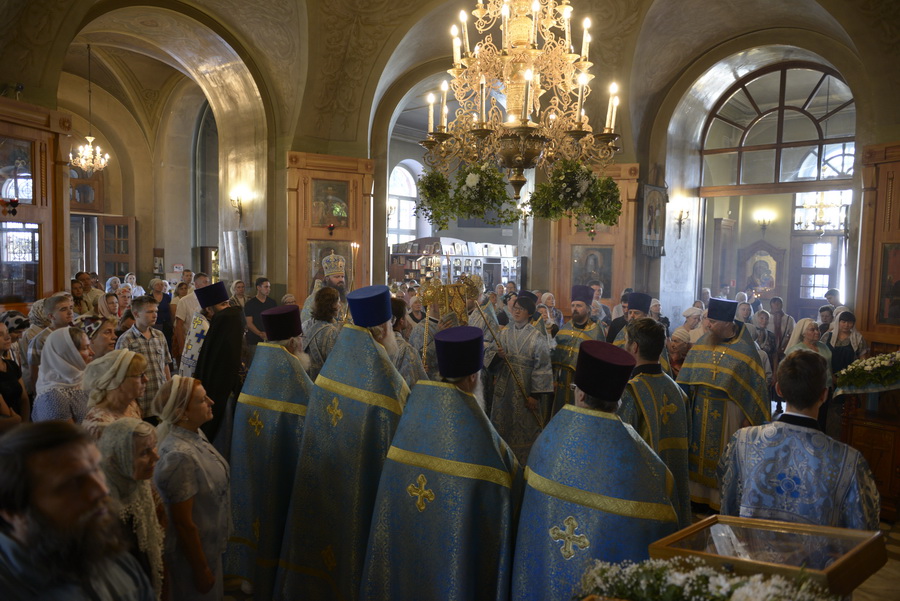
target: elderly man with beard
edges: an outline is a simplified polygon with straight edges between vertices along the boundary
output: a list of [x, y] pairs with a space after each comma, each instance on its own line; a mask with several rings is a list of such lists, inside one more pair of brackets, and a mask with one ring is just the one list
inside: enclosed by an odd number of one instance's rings
[[590, 286], [576, 285], [571, 288], [571, 303], [572, 319], [563, 326], [555, 337], [556, 345], [551, 352], [551, 359], [554, 375], [554, 395], [553, 414], [555, 415], [563, 406], [574, 402], [574, 393], [571, 387], [573, 380], [579, 348], [582, 342], [588, 340], [605, 340], [605, 324], [601, 321], [594, 322], [591, 317], [594, 292]]
[[720, 496], [716, 474], [719, 459], [728, 440], [741, 427], [758, 425], [770, 420], [769, 398], [766, 377], [758, 352], [747, 325], [733, 320], [738, 303], [734, 301], [712, 298], [708, 310], [709, 332], [700, 339], [687, 354], [678, 376], [678, 383], [687, 388], [692, 410], [690, 416], [689, 467], [691, 501], [718, 510], [720, 505]]
[[6, 601], [31, 600], [35, 599], [69, 601], [156, 600], [156, 595], [146, 575], [135, 558], [128, 552], [118, 519], [118, 509], [111, 499], [101, 466], [101, 455], [88, 433], [79, 427], [60, 420], [21, 425], [0, 439], [0, 588]]
[[461, 326], [438, 332], [435, 337], [441, 382], [421, 381], [411, 393], [389, 450], [379, 484], [360, 595], [360, 600], [429, 599], [508, 599], [512, 559], [513, 517], [517, 503], [519, 467], [512, 452], [485, 416], [480, 374], [483, 362], [483, 334], [479, 327]]
[[324, 287], [332, 288], [338, 291], [340, 295], [340, 300], [343, 304], [346, 300], [345, 275], [345, 258], [335, 254], [332, 250], [332, 254], [322, 259], [322, 267], [324, 276], [322, 281], [316, 280], [313, 292], [305, 300], [301, 313], [301, 319], [304, 323], [311, 318], [316, 293]]

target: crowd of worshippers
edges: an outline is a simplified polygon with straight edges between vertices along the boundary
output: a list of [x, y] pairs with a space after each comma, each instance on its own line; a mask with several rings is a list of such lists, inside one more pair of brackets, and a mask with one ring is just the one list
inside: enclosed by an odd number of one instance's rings
[[[303, 302], [277, 304], [269, 298], [270, 282], [260, 277], [252, 299], [194, 276], [195, 290], [179, 299], [169, 339], [158, 321], [166, 286], [151, 281], [150, 292], [129, 300], [135, 323], [117, 336], [112, 319], [99, 312], [74, 316], [75, 291], [35, 302], [28, 315], [1, 315], [0, 462], [0, 588], [7, 599], [223, 599], [226, 581], [258, 599], [570, 599], [592, 562], [646, 560], [649, 544], [690, 525], [697, 511], [869, 530], [879, 527], [880, 498], [863, 455], [827, 434], [834, 363], [868, 351], [845, 310], [820, 311], [835, 319], [825, 342], [819, 341], [819, 324], [785, 316], [780, 299], [771, 299], [771, 313], [736, 300], [703, 297], [673, 332], [651, 296], [630, 290], [612, 309], [601, 302], [602, 286], [573, 286], [567, 320], [551, 295], [503, 288], [468, 300], [464, 317], [437, 302], [423, 306], [414, 281], [402, 287], [370, 286], [347, 292], [343, 257], [325, 256], [314, 290]], [[787, 405], [774, 421], [770, 418], [773, 393]], [[762, 342], [775, 339], [771, 355]]]

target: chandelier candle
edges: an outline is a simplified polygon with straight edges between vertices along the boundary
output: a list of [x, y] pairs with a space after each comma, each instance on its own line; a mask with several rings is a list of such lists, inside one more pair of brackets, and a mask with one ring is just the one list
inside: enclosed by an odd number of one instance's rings
[[444, 80], [441, 84], [441, 125], [445, 130], [447, 126], [447, 94], [449, 87], [448, 81]]
[[453, 65], [457, 66], [461, 66], [461, 42], [458, 36], [459, 31], [457, 26], [455, 24], [451, 26], [450, 32], [452, 39]]
[[529, 107], [529, 96], [532, 76], [532, 72], [529, 68], [524, 74], [525, 80], [525, 84], [521, 119], [523, 124], [528, 123]]
[[609, 99], [608, 108], [605, 124], [605, 129], [609, 131], [613, 126], [612, 122], [614, 118], [613, 114], [614, 112], [614, 98], [618, 91], [618, 86], [614, 81], [609, 88], [610, 95]]
[[480, 98], [481, 114], [487, 122], [486, 101], [486, 79], [483, 73], [480, 77]]
[[434, 105], [435, 97], [433, 93], [429, 93], [427, 97], [428, 105], [428, 131], [429, 133], [434, 131]]
[[463, 45], [464, 51], [467, 56], [470, 54], [470, 47], [467, 26], [467, 14], [465, 10], [460, 10], [460, 20], [461, 24]]
[[540, 3], [536, 0], [532, 4], [533, 25], [532, 42], [532, 47], [536, 48], [538, 43], [539, 32], [540, 22]]
[[613, 107], [611, 120], [610, 125], [610, 132], [614, 131], [615, 127], [616, 116], [617, 110], [619, 103], [619, 97], [615, 96], [613, 99]]
[[581, 55], [583, 61], [588, 61], [589, 47], [591, 37], [589, 33], [589, 29], [591, 25], [591, 21], [590, 18], [585, 18], [583, 22], [584, 31]]

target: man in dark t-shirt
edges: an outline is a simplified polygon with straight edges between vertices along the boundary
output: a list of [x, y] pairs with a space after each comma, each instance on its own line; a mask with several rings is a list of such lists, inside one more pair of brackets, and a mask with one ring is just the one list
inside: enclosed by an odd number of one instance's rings
[[260, 277], [255, 280], [256, 290], [256, 296], [246, 301], [244, 308], [244, 312], [247, 326], [246, 339], [252, 355], [258, 343], [266, 340], [266, 335], [262, 325], [262, 320], [261, 315], [263, 311], [278, 306], [274, 300], [269, 298], [271, 285], [269, 279], [264, 277]]

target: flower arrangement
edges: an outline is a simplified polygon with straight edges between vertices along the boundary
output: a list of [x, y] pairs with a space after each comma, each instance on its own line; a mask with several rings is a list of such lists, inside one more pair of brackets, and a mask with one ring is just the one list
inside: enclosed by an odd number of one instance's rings
[[598, 562], [582, 576], [581, 591], [572, 599], [582, 599], [590, 595], [634, 601], [831, 601], [835, 598], [808, 581], [793, 582], [781, 576], [766, 576], [759, 574], [747, 577], [723, 573], [703, 563], [699, 558], [681, 557], [668, 560], [651, 559], [640, 563], [625, 562], [621, 564]]
[[441, 229], [446, 229], [450, 220], [461, 217], [470, 218], [482, 218], [486, 223], [495, 224], [515, 223], [520, 218], [520, 214], [512, 203], [502, 174], [494, 162], [462, 165], [457, 172], [452, 198], [450, 192], [450, 180], [439, 171], [428, 171], [418, 181], [419, 200], [416, 207], [416, 215], [421, 214], [434, 225]]
[[530, 199], [531, 214], [536, 217], [552, 220], [557, 220], [566, 215], [576, 219], [579, 224], [591, 231], [596, 224], [616, 225], [622, 208], [618, 187], [610, 177], [600, 178], [581, 162], [562, 158], [556, 164], [547, 182], [538, 184]]
[[838, 387], [849, 388], [862, 388], [868, 386], [885, 386], [900, 381], [900, 351], [878, 355], [865, 359], [857, 359], [846, 368], [835, 375], [835, 382]]

